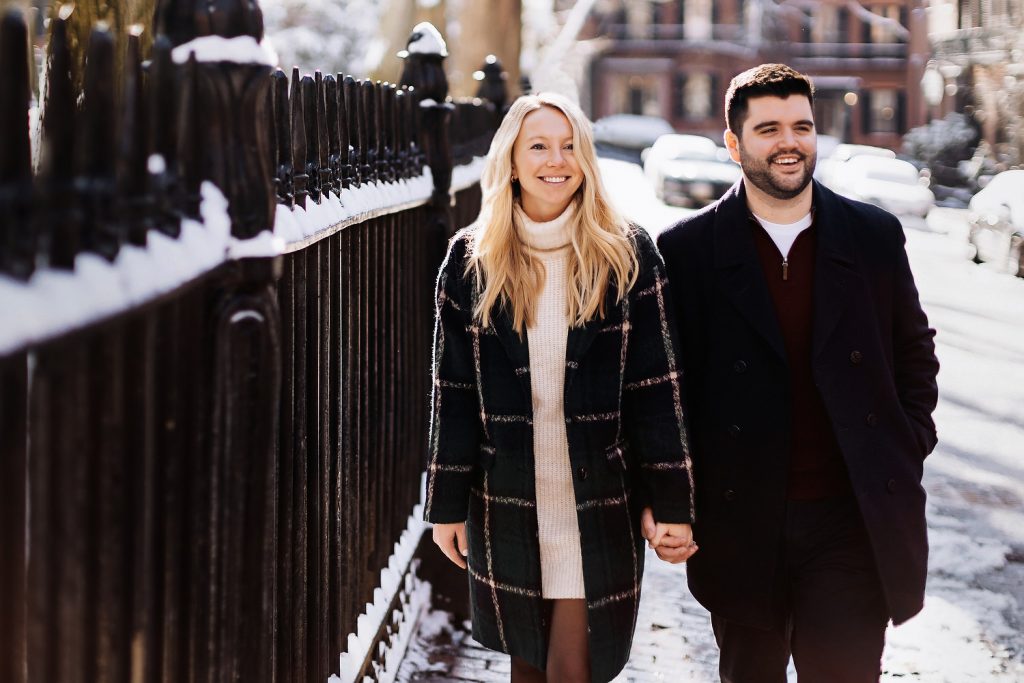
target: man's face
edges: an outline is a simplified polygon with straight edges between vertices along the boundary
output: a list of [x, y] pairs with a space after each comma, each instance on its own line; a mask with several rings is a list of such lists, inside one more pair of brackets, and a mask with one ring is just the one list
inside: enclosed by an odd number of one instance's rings
[[767, 96], [753, 98], [748, 101], [748, 114], [743, 123], [741, 136], [737, 136], [731, 131], [726, 131], [726, 144], [734, 161], [739, 163], [746, 179], [764, 193], [776, 199], [786, 200], [796, 198], [810, 183], [816, 162], [816, 134], [811, 106], [807, 98], [801, 95], [793, 95], [786, 98]]

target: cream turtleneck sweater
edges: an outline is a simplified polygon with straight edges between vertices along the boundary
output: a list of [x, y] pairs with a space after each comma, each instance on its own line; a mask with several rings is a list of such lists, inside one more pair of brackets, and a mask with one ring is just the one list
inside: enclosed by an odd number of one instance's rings
[[527, 329], [533, 411], [533, 436], [538, 532], [542, 579], [542, 594], [544, 599], [579, 599], [585, 597], [579, 531], [564, 417], [563, 402], [566, 348], [569, 325], [567, 310], [567, 262], [571, 239], [569, 223], [575, 211], [571, 203], [563, 213], [551, 221], [539, 223], [532, 220], [516, 205], [517, 227], [520, 238], [543, 263], [546, 277], [537, 305], [534, 325]]

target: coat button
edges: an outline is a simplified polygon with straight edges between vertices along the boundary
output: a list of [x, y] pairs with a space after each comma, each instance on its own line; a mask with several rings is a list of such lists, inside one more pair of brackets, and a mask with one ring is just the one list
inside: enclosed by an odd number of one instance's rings
[[868, 413], [865, 420], [867, 425], [870, 427], [874, 427], [877, 425], [878, 421], [876, 414], [872, 413]]
[[726, 501], [731, 501], [735, 500], [736, 496], [735, 490], [730, 489], [724, 490], [723, 496]]
[[852, 365], [857, 365], [861, 363], [863, 359], [863, 354], [859, 350], [855, 350], [850, 353], [849, 359]]
[[734, 364], [734, 369], [735, 373], [740, 374], [744, 373], [748, 369], [748, 365], [746, 361], [742, 360], [737, 360]]
[[890, 494], [895, 493], [897, 485], [896, 479], [889, 479], [886, 484], [886, 489]]
[[577, 471], [578, 478], [583, 481], [587, 480], [588, 475], [588, 471], [586, 467], [580, 466]]
[[738, 438], [741, 433], [741, 429], [738, 425], [734, 424], [728, 428], [728, 432], [730, 436], [734, 438]]

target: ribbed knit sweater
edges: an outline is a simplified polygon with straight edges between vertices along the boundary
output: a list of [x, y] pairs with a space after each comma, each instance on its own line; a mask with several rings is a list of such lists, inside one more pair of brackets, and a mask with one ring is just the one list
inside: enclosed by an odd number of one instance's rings
[[571, 204], [560, 216], [551, 221], [539, 223], [532, 220], [516, 205], [517, 227], [521, 239], [543, 263], [546, 273], [544, 284], [538, 300], [534, 324], [527, 329], [533, 411], [533, 436], [538, 533], [542, 578], [542, 594], [544, 599], [579, 599], [585, 597], [579, 532], [565, 424], [563, 403], [566, 347], [569, 324], [567, 309], [567, 261], [571, 239], [569, 224], [575, 208]]

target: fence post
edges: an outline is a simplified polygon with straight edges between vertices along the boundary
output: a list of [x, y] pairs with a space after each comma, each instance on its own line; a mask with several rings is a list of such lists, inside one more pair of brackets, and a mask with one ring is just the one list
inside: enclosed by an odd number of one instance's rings
[[32, 182], [28, 121], [29, 97], [27, 28], [21, 13], [10, 9], [0, 20], [0, 92], [0, 139], [5, 140], [0, 146], [0, 272], [26, 281], [34, 270], [35, 246], [29, 217]]
[[[207, 536], [189, 548], [191, 573], [201, 584], [193, 588], [195, 613], [187, 615], [191, 625], [203, 621], [189, 636], [208, 640], [201, 656], [182, 665], [188, 679], [273, 681], [277, 655], [275, 632], [277, 596], [277, 449], [281, 375], [280, 318], [274, 284], [281, 274], [282, 258], [243, 258], [226, 264], [225, 279], [204, 308], [194, 313], [211, 332], [212, 366], [182, 368], [199, 376], [211, 393], [210, 438], [189, 477], [206, 487], [191, 517], [209, 520]], [[246, 239], [272, 228], [276, 209], [274, 135], [270, 122], [274, 108], [271, 67], [259, 44], [263, 36], [262, 14], [254, 0], [159, 0], [156, 16], [158, 32], [170, 38], [182, 92], [178, 114], [185, 126], [178, 129], [180, 157], [188, 192], [194, 192], [202, 180], [212, 181], [227, 198], [232, 237]], [[291, 106], [292, 159], [300, 158], [293, 178], [296, 200], [303, 201], [299, 173], [307, 155], [298, 78], [294, 79]], [[204, 552], [203, 540], [219, 551]]]
[[227, 198], [233, 236], [245, 239], [272, 228], [275, 213], [274, 174], [270, 132], [265, 124], [270, 115], [271, 68], [268, 60], [255, 57], [249, 62], [230, 61], [221, 53], [206, 53], [203, 46], [192, 41], [201, 37], [217, 37], [236, 40], [250, 38], [260, 42], [263, 34], [262, 14], [255, 2], [228, 0], [220, 2], [160, 0], [156, 15], [158, 33], [168, 36], [174, 46], [174, 61], [180, 65], [196, 54], [194, 93], [196, 99], [194, 105], [202, 115], [202, 124], [190, 133], [201, 147], [199, 170], [202, 179], [213, 181]]
[[435, 27], [426, 21], [414, 27], [405, 50], [397, 53], [405, 62], [400, 83], [415, 88], [414, 102], [418, 104], [423, 144], [426, 152], [426, 161], [432, 172], [434, 188], [430, 203], [430, 217], [448, 238], [453, 232], [450, 192], [452, 173], [452, 156], [449, 141], [449, 128], [453, 105], [447, 101], [448, 85], [442, 63], [447, 54], [445, 42]]

